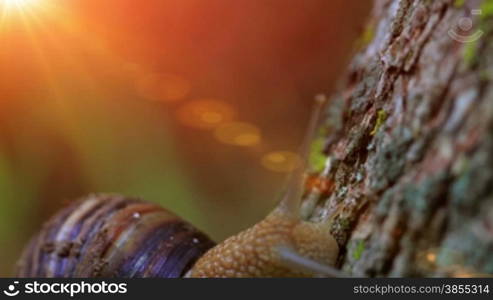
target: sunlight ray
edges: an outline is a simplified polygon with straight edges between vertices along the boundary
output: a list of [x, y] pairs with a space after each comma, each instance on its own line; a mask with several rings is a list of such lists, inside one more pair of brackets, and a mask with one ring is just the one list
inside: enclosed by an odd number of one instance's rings
[[[36, 58], [36, 60], [42, 73], [43, 79], [49, 92], [49, 97], [50, 101], [46, 102], [47, 106], [42, 106], [46, 111], [50, 111], [52, 115], [59, 119], [59, 123], [65, 125], [58, 129], [65, 130], [70, 130], [70, 126], [74, 126], [73, 122], [74, 118], [72, 114], [74, 110], [70, 108], [70, 103], [67, 102], [67, 97], [62, 83], [53, 68], [53, 59], [50, 55], [49, 51], [46, 50], [46, 40], [42, 39], [45, 35], [46, 29], [46, 25], [43, 19], [46, 16], [32, 10], [26, 9], [21, 12], [19, 17], [31, 45], [31, 49]], [[61, 58], [57, 56], [57, 61]]]

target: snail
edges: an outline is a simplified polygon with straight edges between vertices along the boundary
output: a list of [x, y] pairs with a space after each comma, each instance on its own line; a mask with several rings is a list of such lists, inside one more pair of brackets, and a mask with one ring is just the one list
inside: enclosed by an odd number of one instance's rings
[[160, 206], [136, 199], [117, 195], [92, 195], [73, 203], [59, 212], [48, 221], [37, 235], [33, 237], [23, 252], [17, 267], [17, 276], [22, 277], [271, 277], [342, 276], [334, 266], [339, 254], [339, 245], [329, 231], [326, 222], [314, 223], [302, 220], [300, 216], [300, 203], [304, 192], [303, 175], [307, 162], [309, 142], [313, 137], [324, 100], [318, 99], [303, 148], [303, 161], [290, 175], [286, 192], [276, 208], [262, 221], [216, 245], [207, 235]]

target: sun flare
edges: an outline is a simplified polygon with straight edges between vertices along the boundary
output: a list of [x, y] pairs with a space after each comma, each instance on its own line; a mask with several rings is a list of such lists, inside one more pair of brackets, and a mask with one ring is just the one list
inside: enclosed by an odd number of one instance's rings
[[9, 8], [22, 8], [27, 7], [30, 5], [34, 4], [37, 0], [0, 0], [0, 3], [2, 3], [4, 7]]

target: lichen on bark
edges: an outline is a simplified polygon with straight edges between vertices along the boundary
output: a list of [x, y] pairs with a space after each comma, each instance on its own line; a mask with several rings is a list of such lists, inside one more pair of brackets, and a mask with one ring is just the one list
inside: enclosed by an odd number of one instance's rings
[[[471, 14], [472, 9], [492, 7], [492, 1], [467, 0], [457, 6], [456, 1], [438, 0], [377, 0], [365, 34], [343, 80], [328, 106], [324, 135], [327, 160], [326, 169], [319, 174], [333, 183], [333, 193], [320, 195], [311, 219], [330, 218], [333, 233], [341, 246], [342, 252], [339, 264], [344, 271], [356, 276], [454, 276], [493, 273], [493, 17], [486, 10], [483, 15]], [[451, 37], [450, 32], [462, 17], [471, 18], [475, 26], [472, 31], [479, 30], [483, 33], [480, 39], [469, 43], [459, 42]], [[318, 192], [312, 189], [310, 199]]]

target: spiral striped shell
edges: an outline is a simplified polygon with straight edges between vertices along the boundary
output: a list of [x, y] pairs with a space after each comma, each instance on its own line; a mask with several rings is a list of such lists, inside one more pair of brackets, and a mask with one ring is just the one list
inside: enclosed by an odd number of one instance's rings
[[158, 277], [182, 277], [204, 253], [215, 244], [212, 240], [185, 221], [157, 205], [130, 198], [114, 195], [93, 195], [74, 203], [63, 209], [49, 220], [38, 234], [31, 239], [18, 264], [17, 275], [21, 277]]

